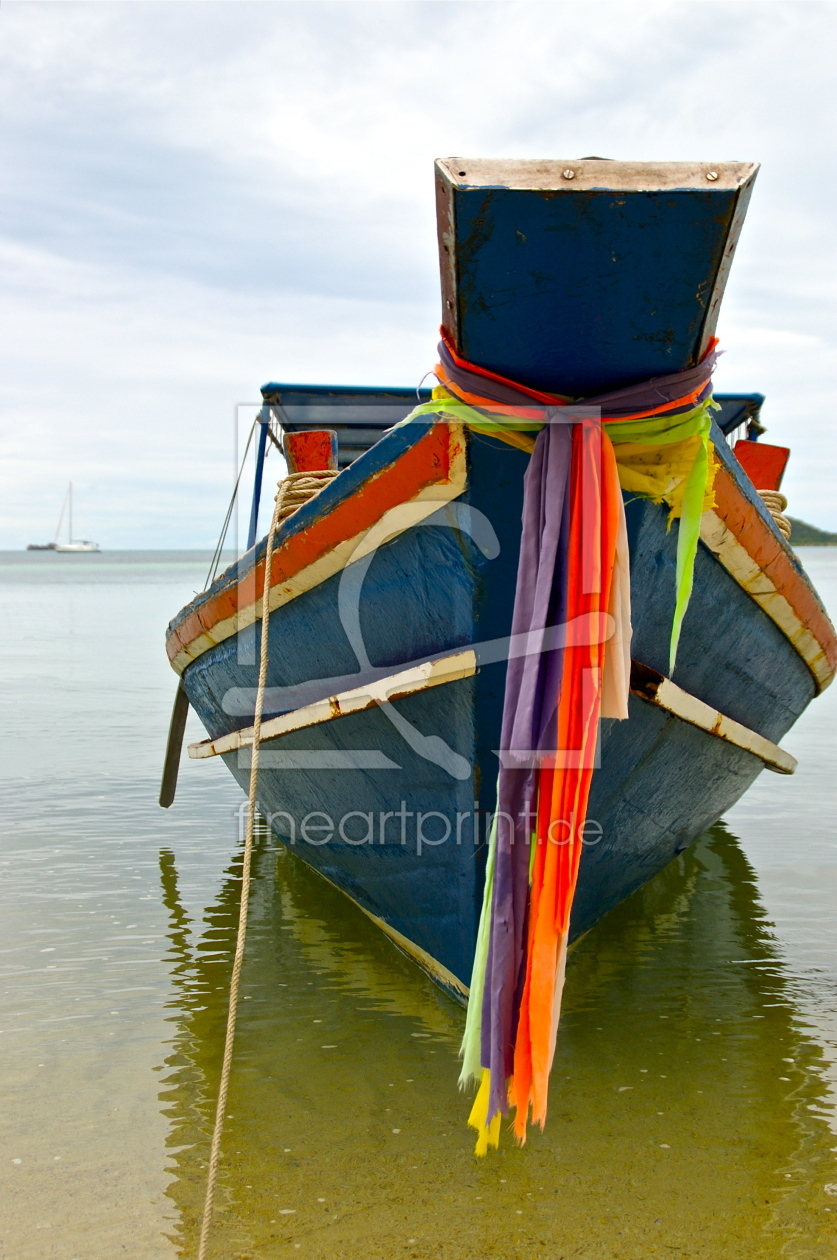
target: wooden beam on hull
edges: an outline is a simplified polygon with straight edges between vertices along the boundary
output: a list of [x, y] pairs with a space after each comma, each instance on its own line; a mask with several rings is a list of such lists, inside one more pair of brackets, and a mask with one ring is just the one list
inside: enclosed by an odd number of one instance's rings
[[[416, 694], [443, 684], [474, 676], [477, 671], [477, 652], [469, 649], [409, 668], [363, 686], [321, 700], [264, 722], [261, 729], [261, 742], [266, 742], [288, 734]], [[798, 764], [793, 757], [769, 740], [704, 703], [649, 667], [633, 660], [630, 687], [633, 693], [676, 717], [758, 757], [768, 769], [784, 774], [792, 774]], [[204, 759], [252, 747], [254, 730], [251, 726], [218, 738], [190, 745], [188, 751], [191, 759]]]
[[798, 764], [794, 757], [770, 741], [688, 693], [661, 674], [640, 662], [632, 661], [631, 676], [631, 690], [633, 694], [712, 735], [751, 753], [762, 761], [767, 769], [786, 775], [793, 774]]
[[[261, 743], [287, 734], [403, 698], [442, 684], [473, 676], [477, 670], [477, 657], [474, 650], [470, 649], [443, 658], [430, 661], [360, 687], [332, 696], [263, 722], [261, 729]], [[253, 746], [253, 730], [251, 726], [222, 737], [189, 745], [188, 752], [191, 759], [203, 759]]]

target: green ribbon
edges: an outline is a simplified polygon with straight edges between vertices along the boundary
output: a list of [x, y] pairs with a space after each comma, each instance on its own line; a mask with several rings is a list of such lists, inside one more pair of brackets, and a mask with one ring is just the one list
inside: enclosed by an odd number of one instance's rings
[[503, 414], [492, 417], [485, 415], [460, 399], [452, 398], [432, 400], [418, 406], [403, 420], [393, 427], [401, 427], [419, 416], [444, 413], [449, 414], [465, 423], [484, 429], [538, 431], [543, 428], [545, 422], [537, 420], [525, 419]]
[[683, 620], [690, 600], [703, 506], [710, 469], [710, 445], [711, 411], [719, 407], [711, 397], [690, 411], [679, 415], [649, 417], [641, 420], [604, 422], [604, 429], [614, 443], [627, 442], [656, 446], [673, 444], [698, 435], [702, 441], [685, 482], [678, 532], [675, 581], [675, 605], [670, 638], [669, 675], [673, 675]]
[[498, 816], [495, 809], [491, 824], [482, 905], [468, 1003], [465, 1029], [460, 1049], [463, 1064], [459, 1079], [460, 1087], [464, 1087], [470, 1079], [479, 1080], [482, 1074], [481, 1055], [481, 1026], [483, 1001], [492, 918], [491, 909], [497, 836], [497, 824]]

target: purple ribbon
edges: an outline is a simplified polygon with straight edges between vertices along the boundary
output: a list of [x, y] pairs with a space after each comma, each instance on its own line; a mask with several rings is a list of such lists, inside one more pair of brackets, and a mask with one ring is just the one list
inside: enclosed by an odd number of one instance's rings
[[[489, 1117], [507, 1110], [505, 1082], [512, 1072], [517, 1018], [524, 977], [525, 938], [530, 848], [538, 770], [530, 768], [500, 768], [497, 810], [498, 814], [491, 927], [482, 1016], [482, 1065], [492, 1069]], [[566, 560], [569, 528], [568, 491], [572, 451], [572, 429], [564, 425], [547, 425], [540, 431], [524, 480], [523, 525], [511, 633], [534, 632], [566, 622]], [[534, 750], [554, 735], [555, 715], [563, 665], [562, 648], [509, 659], [506, 681], [501, 742], [502, 750]]]

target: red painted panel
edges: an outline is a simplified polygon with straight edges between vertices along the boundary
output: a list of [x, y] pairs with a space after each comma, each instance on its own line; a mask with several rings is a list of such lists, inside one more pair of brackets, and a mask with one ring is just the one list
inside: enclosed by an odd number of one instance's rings
[[329, 470], [337, 470], [338, 434], [332, 430], [311, 430], [300, 432], [285, 432], [283, 439], [284, 452], [287, 460], [289, 473]]
[[752, 481], [756, 489], [778, 491], [788, 460], [790, 452], [787, 448], [746, 440], [739, 440], [734, 446], [734, 453]]

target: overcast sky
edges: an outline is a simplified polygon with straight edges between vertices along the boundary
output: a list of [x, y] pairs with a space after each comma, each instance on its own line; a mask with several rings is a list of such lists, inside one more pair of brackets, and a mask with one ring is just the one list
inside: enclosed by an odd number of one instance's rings
[[758, 160], [762, 165], [718, 326], [725, 355], [716, 379], [719, 389], [763, 391], [769, 439], [793, 447], [786, 485], [792, 514], [837, 530], [835, 386], [835, 5], [815, 3], [444, 3], [4, 3], [0, 9], [0, 156], [5, 184], [0, 224], [3, 270], [1, 547], [50, 539], [68, 479], [77, 485], [77, 532], [108, 548], [214, 546], [230, 489], [232, 414], [268, 380], [413, 385], [432, 366], [439, 314], [432, 161], [438, 155], [569, 158], [594, 153], [621, 159]]

